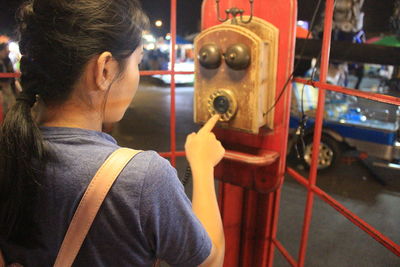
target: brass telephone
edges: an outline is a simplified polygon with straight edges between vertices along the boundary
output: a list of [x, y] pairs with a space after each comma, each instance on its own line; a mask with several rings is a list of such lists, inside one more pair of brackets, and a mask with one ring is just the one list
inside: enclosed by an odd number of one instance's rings
[[203, 123], [213, 114], [221, 114], [221, 126], [255, 134], [259, 133], [259, 128], [265, 126], [273, 130], [274, 122], [274, 112], [273, 107], [275, 100], [277, 64], [278, 58], [278, 29], [271, 24], [259, 18], [253, 17], [250, 23], [240, 22], [236, 25], [232, 25], [228, 22], [210, 28], [202, 32], [195, 40], [195, 85], [194, 108], [194, 122]]

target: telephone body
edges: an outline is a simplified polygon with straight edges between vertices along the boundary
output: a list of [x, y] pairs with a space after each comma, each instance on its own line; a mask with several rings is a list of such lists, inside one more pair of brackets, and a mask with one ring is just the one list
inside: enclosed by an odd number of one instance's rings
[[[195, 76], [194, 109], [194, 123], [205, 123], [213, 114], [220, 114], [221, 118], [214, 132], [227, 150], [225, 159], [216, 169], [217, 179], [247, 188], [266, 193], [276, 190], [282, 182], [284, 169], [284, 160], [281, 155], [285, 156], [286, 150], [288, 128], [284, 124], [288, 120], [290, 100], [290, 82], [285, 89], [283, 79], [289, 79], [291, 64], [279, 62], [280, 53], [284, 52], [280, 48], [282, 40], [279, 27], [265, 19], [255, 16], [245, 16], [241, 19], [247, 23], [237, 20], [234, 25], [231, 20], [225, 22], [204, 26], [211, 21], [203, 20], [203, 30], [195, 39]], [[203, 4], [203, 8], [209, 8], [207, 4]], [[283, 93], [282, 99], [276, 98]]]
[[243, 24], [233, 25], [228, 21], [224, 23], [210, 28], [202, 32], [195, 40], [195, 54], [199, 56], [195, 57], [195, 86], [194, 121], [198, 123], [204, 122], [211, 116], [215, 114], [221, 114], [220, 126], [226, 128], [233, 129], [258, 135], [260, 127], [274, 128], [274, 104], [275, 100], [278, 44], [279, 31], [274, 25], [254, 16], [249, 24]]
[[[226, 149], [224, 159], [215, 167], [215, 178], [219, 181], [218, 198], [224, 227], [226, 246], [224, 266], [270, 266], [274, 253], [272, 242], [274, 235], [277, 210], [273, 209], [279, 199], [279, 193], [285, 172], [287, 143], [289, 130], [291, 87], [290, 81], [293, 70], [297, 16], [297, 0], [278, 0], [203, 0], [201, 25], [203, 30], [195, 40], [195, 74], [194, 121], [201, 124], [208, 120], [214, 112], [221, 114], [221, 120], [213, 131]], [[222, 11], [243, 9], [244, 20], [237, 18], [237, 24], [232, 24], [230, 19], [223, 23], [219, 20]], [[247, 24], [248, 18], [253, 15], [251, 22]]]

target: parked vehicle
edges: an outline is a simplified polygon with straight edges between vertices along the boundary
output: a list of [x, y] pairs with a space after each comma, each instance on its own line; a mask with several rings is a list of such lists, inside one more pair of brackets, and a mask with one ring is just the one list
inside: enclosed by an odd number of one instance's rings
[[[400, 111], [399, 107], [356, 98], [333, 92], [327, 92], [321, 142], [320, 149], [318, 170], [327, 170], [335, 166], [339, 161], [344, 151], [350, 149], [355, 149], [378, 159], [388, 167], [400, 169]], [[294, 83], [293, 87], [291, 116], [290, 121], [291, 135], [289, 145], [289, 151], [293, 151], [293, 148], [299, 137], [296, 134], [296, 129], [298, 131], [302, 116], [301, 99], [303, 99], [303, 110], [308, 119], [304, 124], [304, 156], [302, 160], [306, 166], [310, 166], [311, 162], [312, 144], [313, 138], [317, 97], [317, 90], [312, 86]]]

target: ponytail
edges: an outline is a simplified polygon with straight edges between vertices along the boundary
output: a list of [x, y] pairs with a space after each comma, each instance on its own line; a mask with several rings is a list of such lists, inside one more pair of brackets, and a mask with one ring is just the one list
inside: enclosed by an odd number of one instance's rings
[[34, 120], [31, 112], [31, 108], [35, 102], [36, 94], [23, 91], [12, 108], [8, 111], [0, 132], [0, 236], [6, 240], [11, 240], [17, 243], [28, 240], [32, 240], [30, 234], [34, 226], [33, 213], [34, 207], [36, 203], [36, 197], [41, 185], [41, 180], [42, 172], [45, 160], [45, 151], [40, 130]]

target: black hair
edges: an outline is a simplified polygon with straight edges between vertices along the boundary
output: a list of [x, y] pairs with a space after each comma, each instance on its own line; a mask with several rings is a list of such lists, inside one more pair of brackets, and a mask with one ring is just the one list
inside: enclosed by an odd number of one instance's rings
[[56, 105], [65, 102], [70, 95], [72, 90], [90, 59], [108, 50], [119, 64], [120, 72], [124, 72], [126, 60], [136, 49], [141, 43], [143, 29], [147, 26], [148, 20], [137, 0], [30, 0], [22, 5], [16, 15], [19, 26], [21, 58], [21, 83], [23, 90], [16, 103], [8, 112], [0, 132], [0, 238], [18, 243], [25, 242], [30, 239], [33, 234], [34, 224], [34, 211], [37, 195], [42, 185], [48, 152], [42, 138], [41, 132], [31, 114], [31, 108], [38, 96], [47, 105]]

